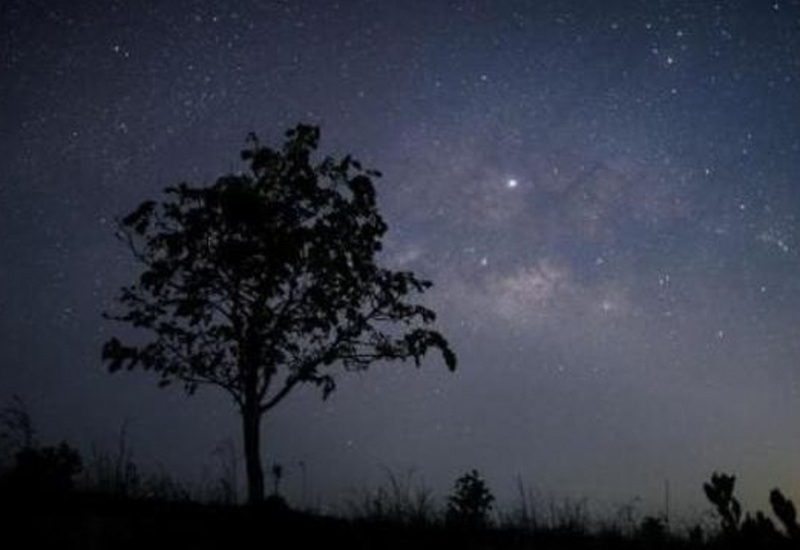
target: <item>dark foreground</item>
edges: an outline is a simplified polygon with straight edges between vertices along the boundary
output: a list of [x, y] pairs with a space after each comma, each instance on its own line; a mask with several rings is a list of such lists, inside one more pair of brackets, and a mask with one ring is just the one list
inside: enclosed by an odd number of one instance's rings
[[595, 533], [548, 530], [535, 531], [512, 528], [457, 528], [440, 523], [404, 524], [389, 520], [332, 518], [270, 506], [254, 507], [214, 505], [186, 502], [167, 502], [113, 498], [88, 494], [73, 494], [66, 497], [51, 499], [3, 499], [0, 520], [1, 531], [0, 548], [127, 549], [180, 548], [201, 549], [275, 547], [283, 548], [410, 549], [566, 549], [725, 548], [795, 548], [789, 540], [724, 539], [696, 540], [655, 532], [624, 536], [616, 532]]

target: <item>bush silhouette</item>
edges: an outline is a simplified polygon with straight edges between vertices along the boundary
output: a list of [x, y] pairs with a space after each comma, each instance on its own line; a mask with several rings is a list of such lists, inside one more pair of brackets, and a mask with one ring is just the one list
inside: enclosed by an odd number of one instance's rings
[[30, 498], [49, 497], [66, 494], [74, 488], [74, 477], [82, 471], [82, 461], [79, 453], [64, 442], [56, 446], [30, 447], [23, 449], [16, 454], [14, 466], [5, 474], [4, 487], [9, 493], [18, 497]]
[[453, 492], [448, 498], [447, 516], [446, 517], [448, 524], [460, 527], [477, 528], [486, 526], [488, 522], [488, 515], [492, 508], [495, 499], [485, 482], [477, 471], [473, 469], [456, 480]]

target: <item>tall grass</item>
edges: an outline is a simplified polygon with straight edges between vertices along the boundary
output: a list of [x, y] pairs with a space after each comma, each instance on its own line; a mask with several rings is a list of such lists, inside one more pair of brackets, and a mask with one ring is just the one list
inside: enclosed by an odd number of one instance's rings
[[376, 488], [359, 491], [346, 500], [346, 513], [349, 518], [379, 522], [388, 522], [403, 525], [427, 526], [441, 522], [441, 515], [431, 490], [423, 481], [418, 479], [414, 468], [399, 473], [384, 467], [385, 481]]

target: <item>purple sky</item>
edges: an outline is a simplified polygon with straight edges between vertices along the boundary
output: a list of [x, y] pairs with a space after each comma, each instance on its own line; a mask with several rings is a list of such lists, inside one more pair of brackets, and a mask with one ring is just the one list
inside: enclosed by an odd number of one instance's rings
[[311, 387], [292, 396], [265, 425], [265, 460], [286, 465], [286, 490], [295, 503], [302, 499], [300, 461], [306, 465], [306, 498], [341, 506], [352, 492], [384, 480], [383, 467], [416, 473], [442, 497], [465, 469], [478, 468], [505, 505], [513, 504], [516, 475], [545, 494], [573, 497], [612, 507], [640, 497], [645, 511], [657, 511], [668, 478], [675, 510], [704, 510], [701, 485], [715, 469], [737, 474], [746, 507], [764, 509], [772, 486], [800, 498], [800, 265], [797, 215], [800, 209], [800, 1], [491, 1], [103, 2], [7, 0], [0, 13], [0, 401], [19, 393], [28, 403], [44, 441], [66, 439], [88, 452], [92, 445], [111, 447], [124, 421], [138, 460], [187, 478], [217, 475], [213, 448], [230, 437], [239, 442], [238, 418], [223, 392], [203, 391], [189, 400], [177, 390], [157, 390], [154, 378], [143, 373], [108, 375], [100, 361], [101, 342], [124, 329], [99, 316], [136, 272], [125, 247], [114, 238], [114, 220], [179, 180], [201, 185], [242, 166], [237, 157], [250, 130], [272, 145], [296, 122], [321, 124], [323, 153], [352, 154], [385, 175], [378, 183], [378, 202], [390, 227], [384, 261], [435, 281], [428, 297], [461, 360], [453, 375], [434, 357], [421, 368], [378, 365], [363, 375], [342, 374], [337, 392], [325, 403]]

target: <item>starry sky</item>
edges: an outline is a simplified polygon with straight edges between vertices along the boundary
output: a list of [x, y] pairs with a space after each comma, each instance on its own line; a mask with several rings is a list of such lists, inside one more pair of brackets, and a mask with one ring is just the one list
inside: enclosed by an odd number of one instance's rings
[[338, 391], [325, 403], [311, 387], [294, 394], [264, 426], [264, 461], [284, 463], [289, 500], [341, 505], [356, 491], [383, 481], [385, 468], [414, 474], [442, 497], [466, 468], [479, 468], [503, 504], [513, 505], [517, 475], [543, 495], [586, 499], [608, 507], [637, 500], [645, 510], [659, 510], [668, 479], [675, 510], [704, 510], [701, 485], [715, 469], [737, 474], [746, 508], [766, 508], [768, 491], [775, 485], [800, 498], [800, 235], [800, 1], [603, 0], [215, 1], [134, 2], [5, 0], [0, 6], [0, 400], [17, 393], [27, 401], [43, 440], [112, 447], [124, 422], [137, 460], [189, 479], [209, 479], [219, 470], [213, 448], [240, 434], [238, 420], [225, 394], [208, 390], [187, 399], [179, 390], [160, 390], [146, 373], [108, 375], [100, 361], [101, 342], [125, 329], [100, 318], [138, 271], [115, 234], [114, 220], [177, 181], [204, 184], [244, 167], [238, 157], [250, 130], [277, 146], [285, 130], [299, 122], [320, 124], [324, 153], [351, 154], [385, 174], [377, 183], [379, 205], [390, 227], [382, 261], [434, 280], [425, 301], [440, 313], [439, 326], [460, 356], [459, 370], [451, 375], [436, 356], [421, 367], [376, 365], [367, 373], [342, 375]]

